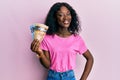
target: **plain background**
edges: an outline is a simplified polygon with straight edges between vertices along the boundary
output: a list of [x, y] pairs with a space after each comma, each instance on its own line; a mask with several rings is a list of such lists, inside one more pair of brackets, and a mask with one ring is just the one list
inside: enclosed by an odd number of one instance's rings
[[[81, 21], [82, 29], [81, 35], [85, 41], [87, 46], [90, 50], [94, 57], [95, 62], [92, 70], [88, 78], [88, 80], [120, 80], [120, 75], [119, 77], [120, 71], [120, 61], [119, 63], [120, 57], [120, 41], [120, 9], [120, 1], [118, 0], [1, 0], [0, 3], [0, 80], [45, 80], [47, 74], [47, 70], [40, 64], [38, 59], [34, 53], [30, 50], [30, 45], [32, 41], [31, 34], [29, 27], [31, 24], [36, 23], [44, 23], [44, 21], [48, 11], [52, 5], [56, 2], [61, 1], [68, 2], [75, 9], [79, 16]], [[83, 55], [78, 55], [76, 64], [77, 63], [75, 71], [76, 76], [77, 80], [79, 79], [82, 73], [85, 63], [85, 59], [81, 56]]]

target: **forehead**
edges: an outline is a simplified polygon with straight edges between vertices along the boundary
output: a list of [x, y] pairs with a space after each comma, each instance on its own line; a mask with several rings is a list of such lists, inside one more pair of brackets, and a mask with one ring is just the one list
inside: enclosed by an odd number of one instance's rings
[[57, 11], [59, 12], [70, 12], [68, 8], [64, 6], [63, 5], [60, 9], [60, 10]]

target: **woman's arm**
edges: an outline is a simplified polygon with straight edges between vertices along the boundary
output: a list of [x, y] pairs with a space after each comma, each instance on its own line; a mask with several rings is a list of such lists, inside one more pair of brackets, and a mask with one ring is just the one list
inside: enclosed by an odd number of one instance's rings
[[36, 53], [39, 57], [39, 59], [41, 63], [45, 68], [49, 68], [50, 66], [49, 52], [47, 51], [45, 51], [41, 50], [39, 46], [40, 44], [39, 40], [33, 40], [33, 42], [31, 44], [31, 50]]
[[49, 52], [48, 51], [44, 51], [43, 49], [43, 54], [45, 55], [41, 55], [39, 59], [41, 63], [45, 68], [49, 69], [50, 65], [50, 61]]
[[87, 80], [87, 78], [92, 68], [94, 60], [92, 55], [88, 49], [83, 55], [86, 59], [87, 60], [86, 63], [83, 73], [80, 79], [81, 80]]

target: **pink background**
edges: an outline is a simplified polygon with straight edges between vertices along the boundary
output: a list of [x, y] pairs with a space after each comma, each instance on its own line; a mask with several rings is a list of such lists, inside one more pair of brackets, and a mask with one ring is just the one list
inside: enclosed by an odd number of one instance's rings
[[[36, 56], [30, 49], [30, 44], [32, 40], [31, 35], [29, 28], [30, 25], [37, 22], [43, 23], [45, 19], [47, 13], [52, 4], [58, 1], [63, 1], [67, 2], [73, 6], [73, 7], [77, 12], [80, 17], [82, 24], [82, 30], [81, 34], [83, 37], [88, 47], [92, 53], [94, 57], [95, 60], [93, 68], [91, 73], [88, 78], [88, 80], [120, 80], [120, 61], [119, 63], [120, 57], [120, 50], [119, 52], [120, 46], [120, 1], [118, 0], [2, 0], [0, 3], [0, 56], [0, 80], [45, 80], [45, 78], [47, 74], [47, 70], [39, 63], [39, 61]], [[85, 60], [82, 56], [78, 55], [77, 58], [77, 65], [75, 70], [75, 74], [77, 79], [78, 80], [82, 73], [84, 65]]]

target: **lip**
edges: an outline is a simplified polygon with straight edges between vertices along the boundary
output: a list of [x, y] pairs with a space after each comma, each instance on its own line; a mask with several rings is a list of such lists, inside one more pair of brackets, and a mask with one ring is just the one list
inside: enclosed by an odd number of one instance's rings
[[63, 24], [68, 24], [70, 22], [67, 20], [63, 22], [65, 23]]
[[62, 22], [65, 24], [69, 24], [70, 23], [69, 20], [66, 20]]
[[63, 25], [68, 27], [70, 24], [71, 23], [63, 23]]

